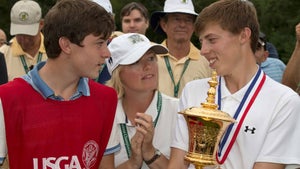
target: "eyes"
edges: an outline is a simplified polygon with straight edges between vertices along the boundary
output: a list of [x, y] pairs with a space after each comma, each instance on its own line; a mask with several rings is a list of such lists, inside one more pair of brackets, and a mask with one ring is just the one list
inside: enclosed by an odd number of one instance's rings
[[174, 16], [170, 15], [169, 18], [170, 21], [174, 22], [179, 23], [183, 22], [187, 24], [193, 24], [194, 22], [194, 18], [189, 16], [175, 16], [177, 15]]
[[108, 41], [109, 40], [99, 40], [95, 42], [97, 43], [96, 44], [99, 48], [103, 46], [103, 45], [107, 45]]
[[148, 56], [142, 58], [136, 62], [131, 65], [141, 65], [144, 64], [142, 65], [149, 63], [155, 63], [157, 60], [157, 58], [155, 54], [150, 54], [152, 55]]

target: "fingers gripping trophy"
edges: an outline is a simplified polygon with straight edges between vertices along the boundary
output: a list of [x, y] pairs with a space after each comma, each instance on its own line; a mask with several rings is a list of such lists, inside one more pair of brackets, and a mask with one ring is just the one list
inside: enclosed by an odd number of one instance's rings
[[216, 156], [217, 149], [221, 138], [225, 131], [231, 123], [236, 121], [228, 114], [219, 110], [217, 104], [215, 104], [216, 87], [218, 84], [217, 79], [217, 75], [216, 71], [213, 71], [211, 80], [208, 81], [210, 87], [207, 93], [208, 95], [205, 103], [201, 103], [201, 107], [192, 107], [178, 113], [185, 115], [184, 116], [186, 120], [189, 132], [189, 149], [185, 159], [195, 165], [196, 169], [201, 169], [205, 166], [212, 165], [217, 165]]

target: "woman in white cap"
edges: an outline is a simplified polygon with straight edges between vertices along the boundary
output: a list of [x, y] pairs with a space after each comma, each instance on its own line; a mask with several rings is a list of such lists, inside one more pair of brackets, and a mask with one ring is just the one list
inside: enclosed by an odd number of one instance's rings
[[108, 85], [112, 87], [117, 91], [119, 99], [116, 112], [115, 123], [107, 149], [112, 151], [106, 152], [103, 158], [114, 158], [114, 164], [102, 164], [102, 166], [114, 165], [117, 168], [143, 169], [152, 168], [166, 168], [168, 164], [168, 159], [170, 155], [171, 131], [173, 123], [176, 119], [177, 115], [178, 99], [170, 97], [161, 93], [157, 90], [158, 82], [158, 67], [156, 54], [163, 54], [169, 51], [161, 45], [151, 43], [144, 35], [136, 33], [127, 33], [113, 39], [109, 46], [111, 57], [107, 61], [107, 66], [112, 78], [108, 81]]

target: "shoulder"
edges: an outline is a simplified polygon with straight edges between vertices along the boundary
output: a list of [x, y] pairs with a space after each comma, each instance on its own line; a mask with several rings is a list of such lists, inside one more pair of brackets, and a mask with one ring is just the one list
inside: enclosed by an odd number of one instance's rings
[[273, 58], [269, 58], [265, 61], [268, 63], [268, 62], [272, 64], [279, 65], [286, 65], [283, 63], [284, 62], [279, 59]]
[[89, 82], [88, 83], [91, 91], [91, 95], [94, 94], [98, 95], [99, 94], [103, 95], [105, 96], [110, 95], [114, 97], [117, 97], [117, 95], [116, 91], [112, 88], [107, 86], [94, 81], [94, 80], [89, 79]]
[[295, 97], [297, 101], [299, 99], [300, 99], [299, 95], [293, 90], [287, 86], [280, 83], [267, 76], [266, 79], [266, 81], [263, 87], [263, 94], [264, 94], [269, 97], [272, 98], [273, 101], [277, 99], [276, 98], [279, 100], [281, 100], [284, 102], [283, 100], [290, 100], [290, 99]]
[[163, 93], [161, 93], [162, 99], [165, 103], [166, 102], [173, 104], [178, 104], [179, 100], [178, 98], [172, 97], [167, 95]]

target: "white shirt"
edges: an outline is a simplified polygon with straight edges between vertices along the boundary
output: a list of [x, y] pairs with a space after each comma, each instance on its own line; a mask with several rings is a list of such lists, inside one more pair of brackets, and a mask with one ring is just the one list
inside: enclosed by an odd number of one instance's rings
[[[162, 154], [168, 158], [170, 157], [170, 149], [171, 141], [172, 135], [171, 137], [173, 126], [177, 117], [178, 103], [178, 99], [162, 94], [162, 105], [160, 115], [158, 119], [153, 140], [154, 147], [158, 149]], [[114, 139], [110, 139], [107, 148], [108, 150], [112, 147], [116, 147], [120, 142], [121, 146], [121, 150], [115, 154], [115, 166], [118, 166], [128, 160], [128, 158], [121, 130], [120, 125], [126, 123], [126, 125], [130, 141], [136, 131], [135, 127], [128, 120], [127, 124], [125, 121], [126, 117], [122, 105], [122, 101], [123, 100], [119, 99], [117, 107], [115, 121], [117, 125], [115, 125], [113, 130], [118, 137], [115, 136]], [[158, 112], [157, 111], [157, 98], [158, 92], [156, 92], [154, 97], [151, 103], [145, 113], [151, 115], [154, 121], [157, 116]], [[143, 169], [147, 169], [149, 168], [144, 162], [142, 168]]]
[[[227, 158], [221, 168], [224, 169], [252, 169], [255, 162], [264, 162], [288, 164], [300, 164], [300, 149], [298, 148], [300, 136], [300, 122], [300, 97], [293, 91], [289, 88], [277, 82], [266, 76], [266, 80], [249, 111], [242, 125], [236, 140]], [[181, 111], [194, 106], [200, 106], [200, 103], [204, 102], [207, 97], [207, 93], [209, 86], [207, 82], [210, 79], [194, 80], [187, 84], [183, 91], [180, 101], [179, 110]], [[221, 102], [221, 110], [233, 116], [252, 80], [240, 90], [233, 94], [230, 93], [226, 86], [223, 77], [221, 80], [221, 91], [222, 95]], [[188, 152], [188, 130], [185, 120], [182, 115], [178, 115], [178, 123], [174, 129], [174, 138], [171, 147], [175, 147]], [[262, 74], [261, 74], [253, 90], [249, 95], [248, 100], [250, 99], [259, 83], [262, 78]], [[254, 134], [245, 128], [251, 129], [255, 128]], [[238, 117], [237, 122], [240, 120]]]

